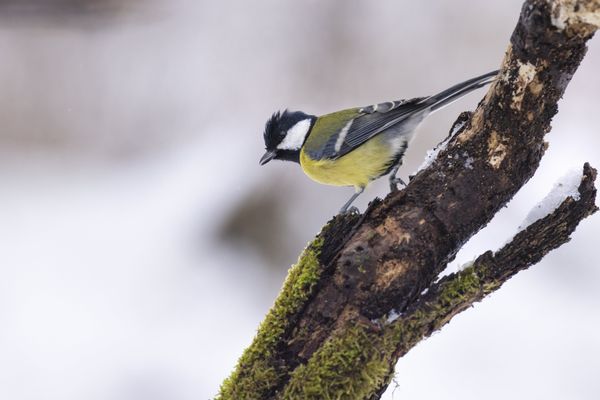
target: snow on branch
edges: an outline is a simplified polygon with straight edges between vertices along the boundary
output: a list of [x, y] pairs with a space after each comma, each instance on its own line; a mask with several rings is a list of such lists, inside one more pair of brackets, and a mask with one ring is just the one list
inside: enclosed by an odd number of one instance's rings
[[551, 213], [563, 203], [566, 198], [570, 197], [574, 200], [579, 200], [579, 188], [582, 177], [580, 171], [576, 170], [571, 170], [557, 181], [552, 189], [545, 198], [532, 208], [521, 225], [520, 229], [526, 228], [533, 223]]

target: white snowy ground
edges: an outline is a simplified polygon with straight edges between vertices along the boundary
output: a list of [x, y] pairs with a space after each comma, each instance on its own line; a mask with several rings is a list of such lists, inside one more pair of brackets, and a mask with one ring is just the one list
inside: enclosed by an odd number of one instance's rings
[[[167, 2], [144, 10], [143, 16], [102, 29], [8, 25], [0, 29], [0, 87], [0, 267], [0, 398], [15, 400], [171, 400], [206, 399], [215, 394], [222, 379], [228, 375], [279, 290], [287, 266], [272, 269], [253, 247], [224, 245], [215, 233], [230, 213], [252, 192], [270, 185], [285, 187], [291, 220], [298, 230], [283, 236], [303, 239], [272, 244], [289, 248], [289, 263], [352, 191], [313, 184], [293, 165], [278, 163], [260, 168], [262, 123], [275, 108], [287, 106], [317, 112], [427, 93], [497, 66], [521, 6], [518, 0], [491, 5], [466, 0], [450, 4], [440, 1], [409, 10], [392, 1], [356, 5], [339, 16], [339, 3], [310, 2], [283, 5], [275, 1], [225, 3]], [[444, 330], [416, 347], [397, 366], [398, 389], [386, 392], [385, 399], [488, 398], [596, 399], [600, 389], [597, 373], [600, 369], [600, 271], [597, 266], [597, 238], [600, 233], [600, 215], [584, 221], [569, 243], [505, 285], [499, 292], [454, 319]], [[546, 195], [558, 177], [587, 161], [600, 168], [598, 103], [600, 48], [597, 38], [562, 102], [540, 170], [507, 208], [459, 253], [451, 271], [486, 250], [500, 246], [515, 233], [533, 206]], [[434, 116], [424, 124], [407, 157], [404, 172], [416, 170], [426, 151], [443, 138], [459, 111], [474, 107], [481, 94], [476, 94]], [[381, 181], [368, 190], [357, 205], [385, 192], [386, 183]]]

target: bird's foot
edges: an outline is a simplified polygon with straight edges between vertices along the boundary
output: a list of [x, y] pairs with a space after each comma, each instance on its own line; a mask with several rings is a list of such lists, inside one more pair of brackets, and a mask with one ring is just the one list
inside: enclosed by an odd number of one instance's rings
[[390, 178], [389, 182], [390, 184], [390, 191], [393, 192], [398, 191], [399, 189], [398, 185], [402, 185], [402, 187], [406, 187], [408, 185], [399, 177], [393, 177], [395, 178]]
[[341, 215], [360, 214], [360, 210], [355, 206], [353, 206], [346, 208], [347, 209], [342, 208], [339, 213]]

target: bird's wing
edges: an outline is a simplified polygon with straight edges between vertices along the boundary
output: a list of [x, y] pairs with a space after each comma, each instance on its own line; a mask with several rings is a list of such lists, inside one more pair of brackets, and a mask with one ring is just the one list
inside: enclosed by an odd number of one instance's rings
[[360, 108], [352, 109], [322, 116], [317, 121], [305, 145], [305, 151], [314, 159], [336, 159], [352, 151], [371, 138], [396, 124], [429, 107], [428, 102], [423, 102], [428, 98], [415, 98], [411, 99], [387, 102]]
[[350, 152], [380, 133], [404, 121], [417, 117], [404, 130], [398, 129], [398, 135], [411, 131], [414, 127], [426, 113], [437, 110], [463, 96], [494, 81], [499, 71], [493, 71], [468, 80], [453, 86], [433, 96], [382, 103], [360, 108], [346, 110], [322, 116], [316, 122], [305, 144], [304, 149], [312, 159], [336, 159]]

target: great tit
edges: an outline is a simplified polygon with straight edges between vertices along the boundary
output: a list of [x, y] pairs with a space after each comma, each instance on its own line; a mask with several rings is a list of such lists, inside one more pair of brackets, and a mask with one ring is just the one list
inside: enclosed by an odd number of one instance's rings
[[355, 192], [341, 209], [340, 213], [346, 212], [351, 204], [363, 191], [370, 182], [388, 173], [391, 190], [396, 190], [398, 183], [405, 184], [396, 175], [407, 147], [413, 136], [416, 128], [426, 116], [472, 91], [491, 83], [499, 71], [493, 71], [453, 86], [433, 96], [386, 102], [363, 107], [351, 108], [320, 116], [311, 115], [298, 111], [275, 112], [266, 123], [264, 134], [266, 152], [259, 161], [261, 166], [274, 159], [297, 162], [311, 179], [324, 184], [339, 186], [354, 186]]

